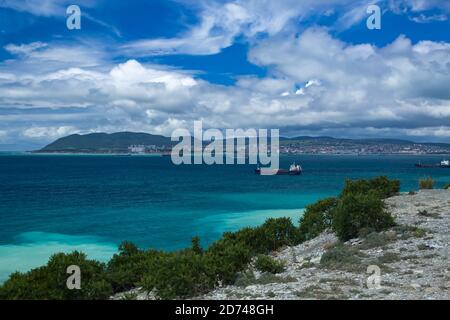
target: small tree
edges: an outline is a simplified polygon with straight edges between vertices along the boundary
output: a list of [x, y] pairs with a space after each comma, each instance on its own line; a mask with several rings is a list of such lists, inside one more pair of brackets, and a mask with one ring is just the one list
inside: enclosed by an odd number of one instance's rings
[[338, 201], [337, 198], [328, 198], [326, 199], [317, 201], [317, 202], [311, 205], [307, 206], [303, 216], [300, 218], [299, 225], [299, 231], [301, 240], [304, 241], [309, 240], [316, 237], [326, 229], [331, 227], [332, 221], [332, 211], [336, 206]]
[[333, 228], [339, 238], [344, 241], [357, 237], [360, 230], [364, 228], [370, 228], [376, 231], [380, 231], [394, 225], [394, 218], [385, 209], [384, 203], [380, 198], [377, 193], [371, 192], [367, 194], [362, 194], [358, 193], [354, 194], [345, 194], [340, 200], [334, 212], [333, 219]]
[[419, 180], [419, 185], [420, 189], [434, 189], [435, 182], [432, 177], [427, 177], [427, 178]]
[[[82, 300], [107, 299], [113, 292], [111, 286], [106, 279], [105, 268], [104, 264], [98, 262], [93, 260], [87, 260], [85, 254], [76, 251], [69, 254], [60, 253], [52, 256], [46, 265], [32, 270], [26, 273], [14, 273], [0, 288], [0, 299], [36, 300]], [[67, 273], [67, 268], [73, 265], [79, 266], [81, 273], [81, 290], [68, 290], [66, 283], [69, 276]]]
[[283, 272], [285, 268], [285, 264], [283, 262], [279, 261], [278, 261], [269, 256], [265, 255], [258, 255], [256, 259], [255, 264], [256, 269], [262, 272], [266, 272], [275, 274]]
[[197, 254], [201, 254], [203, 253], [203, 249], [201, 247], [200, 243], [200, 239], [197, 235], [196, 237], [193, 237], [191, 241], [192, 245], [191, 246], [193, 252]]
[[392, 196], [396, 194], [400, 191], [400, 180], [391, 180], [384, 176], [380, 176], [372, 179], [364, 180], [366, 179], [356, 180], [347, 180], [345, 184], [344, 188], [342, 192], [342, 197], [348, 194], [352, 194], [359, 193], [366, 194], [370, 192], [376, 193], [380, 198], [387, 198]]

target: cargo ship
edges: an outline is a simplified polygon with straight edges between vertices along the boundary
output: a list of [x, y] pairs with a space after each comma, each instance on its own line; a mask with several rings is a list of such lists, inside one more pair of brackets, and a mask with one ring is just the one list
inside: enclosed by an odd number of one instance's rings
[[437, 164], [422, 164], [421, 162], [417, 164], [415, 164], [416, 167], [421, 168], [450, 168], [450, 161], [448, 160], [444, 160]]
[[262, 175], [301, 175], [303, 170], [301, 166], [294, 163], [288, 168], [290, 169], [277, 169], [263, 168], [259, 167], [255, 169], [255, 174]]

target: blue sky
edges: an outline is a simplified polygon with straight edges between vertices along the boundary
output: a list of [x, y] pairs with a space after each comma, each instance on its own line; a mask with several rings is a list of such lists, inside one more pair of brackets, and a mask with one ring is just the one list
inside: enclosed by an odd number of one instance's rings
[[[375, 1], [321, 0], [236, 0], [232, 1], [108, 0], [0, 0], [0, 150], [21, 150], [39, 147], [59, 137], [74, 133], [133, 131], [170, 135], [173, 130], [182, 127], [190, 129], [194, 120], [203, 120], [205, 127], [222, 128], [279, 128], [284, 135], [327, 135], [352, 138], [385, 137], [405, 138], [418, 141], [450, 141], [450, 1], [434, 0], [385, 0]], [[74, 3], [81, 8], [81, 30], [68, 30], [66, 26], [66, 8]], [[366, 25], [367, 7], [376, 3], [382, 11], [381, 30], [369, 30]]]

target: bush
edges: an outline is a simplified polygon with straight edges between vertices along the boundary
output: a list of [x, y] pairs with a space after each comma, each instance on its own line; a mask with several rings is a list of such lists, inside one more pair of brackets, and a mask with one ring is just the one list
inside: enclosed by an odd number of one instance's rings
[[205, 254], [206, 260], [209, 266], [209, 271], [212, 278], [217, 282], [219, 281], [223, 284], [230, 284], [234, 282], [238, 272], [242, 270], [250, 263], [252, 255], [251, 252], [251, 248], [240, 242], [234, 240], [224, 239], [220, 239], [209, 248]]
[[339, 238], [344, 241], [357, 237], [360, 230], [364, 228], [372, 229], [378, 232], [394, 225], [394, 220], [390, 213], [386, 212], [383, 201], [379, 197], [377, 193], [371, 192], [367, 194], [345, 194], [340, 200], [334, 211], [332, 225], [334, 230]]
[[255, 253], [268, 253], [276, 250], [284, 246], [295, 245], [300, 242], [299, 230], [293, 224], [290, 218], [277, 218], [279, 219], [270, 218], [261, 226], [254, 230], [254, 242], [250, 244]]
[[[79, 252], [74, 252], [70, 254], [59, 253], [52, 256], [46, 265], [32, 270], [26, 273], [14, 273], [10, 277], [0, 288], [0, 300], [80, 300], [107, 299], [112, 293], [112, 288], [106, 278], [105, 265], [96, 261], [86, 259], [86, 255]], [[66, 283], [68, 277], [67, 268], [72, 265], [76, 265], [80, 267], [81, 271], [81, 290], [68, 290]]]
[[235, 286], [242, 287], [246, 287], [255, 284], [256, 282], [257, 281], [254, 273], [253, 270], [246, 270], [237, 274], [236, 280], [234, 283]]
[[189, 250], [181, 252], [157, 255], [142, 279], [141, 284], [144, 290], [151, 291], [155, 289], [158, 296], [163, 299], [185, 298], [204, 293], [210, 290], [214, 287], [214, 280], [211, 273], [208, 269], [209, 265], [203, 255], [199, 255]]
[[363, 267], [361, 262], [361, 258], [362, 254], [355, 248], [350, 247], [342, 244], [339, 244], [325, 252], [322, 256], [320, 261], [320, 265], [325, 268], [330, 269], [356, 271], [362, 270]]
[[129, 290], [136, 287], [139, 282], [147, 271], [149, 262], [156, 256], [160, 254], [158, 251], [150, 250], [146, 252], [138, 249], [135, 245], [129, 242], [124, 242], [119, 247], [119, 253], [114, 255], [107, 265], [107, 276], [113, 288], [114, 292], [121, 292]]
[[360, 249], [366, 250], [378, 247], [383, 247], [392, 242], [396, 240], [396, 236], [395, 232], [393, 233], [385, 232], [387, 233], [382, 233], [372, 232], [365, 236], [363, 241], [359, 246]]
[[396, 180], [391, 180], [384, 176], [379, 177], [367, 180], [347, 180], [345, 184], [344, 188], [342, 192], [342, 196], [359, 193], [364, 194], [371, 192], [377, 194], [381, 198], [387, 198], [392, 196], [400, 192], [400, 181]]
[[274, 274], [281, 273], [285, 270], [285, 265], [282, 261], [278, 261], [269, 256], [265, 255], [258, 255], [255, 262], [255, 268], [260, 271]]
[[450, 189], [450, 183], [448, 184], [447, 184], [442, 188], [446, 190]]
[[419, 180], [419, 185], [420, 189], [434, 189], [435, 181], [431, 178], [433, 177], [429, 177], [424, 179]]
[[297, 245], [300, 241], [299, 230], [293, 224], [290, 218], [277, 218], [279, 219], [269, 218], [264, 224], [256, 228], [245, 228], [233, 233], [224, 233], [222, 240], [225, 241], [229, 241], [238, 242], [250, 249], [252, 254], [267, 253], [278, 249], [281, 247], [289, 245]]
[[192, 245], [191, 244], [191, 249], [194, 253], [198, 254], [202, 254], [203, 252], [203, 250], [200, 243], [200, 238], [198, 237], [193, 237], [191, 241]]
[[338, 200], [337, 198], [326, 198], [306, 207], [304, 214], [300, 219], [299, 224], [299, 232], [301, 240], [304, 241], [312, 239], [316, 237], [332, 225], [332, 210], [336, 207]]

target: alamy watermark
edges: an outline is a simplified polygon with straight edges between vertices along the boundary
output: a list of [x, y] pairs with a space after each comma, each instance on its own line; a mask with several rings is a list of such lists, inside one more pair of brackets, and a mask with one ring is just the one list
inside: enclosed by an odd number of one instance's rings
[[81, 10], [79, 6], [77, 5], [71, 5], [66, 9], [66, 13], [68, 16], [66, 21], [66, 25], [69, 30], [80, 30], [81, 28]]
[[369, 5], [367, 9], [367, 13], [370, 14], [366, 22], [367, 28], [370, 30], [380, 30], [381, 28], [381, 8], [377, 5]]
[[171, 140], [179, 143], [172, 148], [171, 157], [173, 163], [177, 165], [184, 164], [205, 164], [209, 165], [218, 164], [225, 164], [229, 165], [240, 164], [251, 164], [269, 166], [260, 172], [263, 175], [275, 175], [279, 169], [279, 129], [270, 129], [270, 138], [267, 129], [225, 129], [225, 136], [222, 131], [218, 129], [211, 129], [203, 130], [203, 125], [201, 121], [194, 121], [193, 137], [188, 129], [176, 129], [171, 136]]
[[66, 281], [66, 285], [69, 290], [80, 290], [81, 288], [81, 270], [79, 266], [75, 265], [71, 265], [66, 269], [67, 274], [70, 274]]
[[367, 279], [367, 288], [371, 290], [374, 289], [378, 290], [381, 289], [381, 270], [379, 266], [375, 265], [369, 265], [367, 269], [367, 274], [371, 274]]

